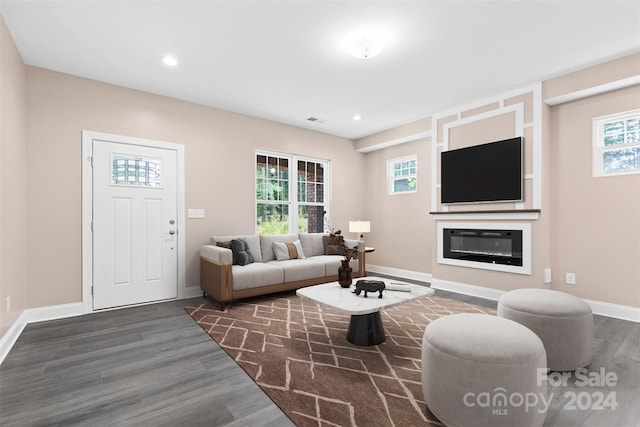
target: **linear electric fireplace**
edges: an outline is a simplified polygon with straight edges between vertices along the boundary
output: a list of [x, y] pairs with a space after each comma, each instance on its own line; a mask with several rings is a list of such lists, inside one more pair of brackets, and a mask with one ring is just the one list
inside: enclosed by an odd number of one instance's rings
[[528, 224], [452, 224], [439, 224], [438, 262], [440, 263], [525, 274], [530, 274], [530, 230]]

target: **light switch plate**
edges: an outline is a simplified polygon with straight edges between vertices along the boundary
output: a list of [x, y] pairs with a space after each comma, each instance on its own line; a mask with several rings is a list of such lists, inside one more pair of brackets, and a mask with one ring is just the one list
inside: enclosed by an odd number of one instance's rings
[[205, 218], [205, 210], [203, 209], [188, 209], [188, 218], [193, 219], [198, 219]]

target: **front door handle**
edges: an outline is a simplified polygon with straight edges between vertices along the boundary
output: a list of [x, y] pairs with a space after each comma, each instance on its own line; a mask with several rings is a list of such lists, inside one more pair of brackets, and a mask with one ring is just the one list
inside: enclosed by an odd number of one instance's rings
[[171, 235], [173, 235], [177, 232], [174, 230], [170, 230], [169, 233]]

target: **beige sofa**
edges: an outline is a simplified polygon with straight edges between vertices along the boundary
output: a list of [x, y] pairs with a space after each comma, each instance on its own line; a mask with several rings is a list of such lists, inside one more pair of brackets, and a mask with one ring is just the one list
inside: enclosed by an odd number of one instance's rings
[[[345, 256], [328, 254], [327, 256], [323, 237], [329, 234], [317, 233], [303, 233], [299, 234], [273, 235], [213, 236], [210, 243], [202, 246], [200, 252], [200, 285], [203, 292], [211, 297], [223, 306], [232, 300], [296, 289], [307, 286], [338, 280], [338, 269]], [[218, 245], [244, 238], [255, 261], [246, 265], [233, 265], [233, 250]], [[304, 258], [277, 260], [273, 242], [287, 243], [291, 244], [298, 241]], [[365, 273], [365, 251], [359, 251], [357, 258], [352, 259], [349, 264], [353, 271], [353, 277], [363, 277]], [[357, 240], [344, 240], [347, 247], [357, 247]]]

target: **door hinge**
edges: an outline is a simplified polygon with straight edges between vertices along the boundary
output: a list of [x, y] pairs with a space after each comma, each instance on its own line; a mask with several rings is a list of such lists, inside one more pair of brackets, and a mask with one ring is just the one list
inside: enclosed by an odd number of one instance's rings
[[90, 165], [92, 168], [93, 166], [93, 156], [89, 156], [88, 161], [89, 159]]
[[91, 289], [91, 294], [93, 297], [94, 293], [94, 288], [92, 284]]

